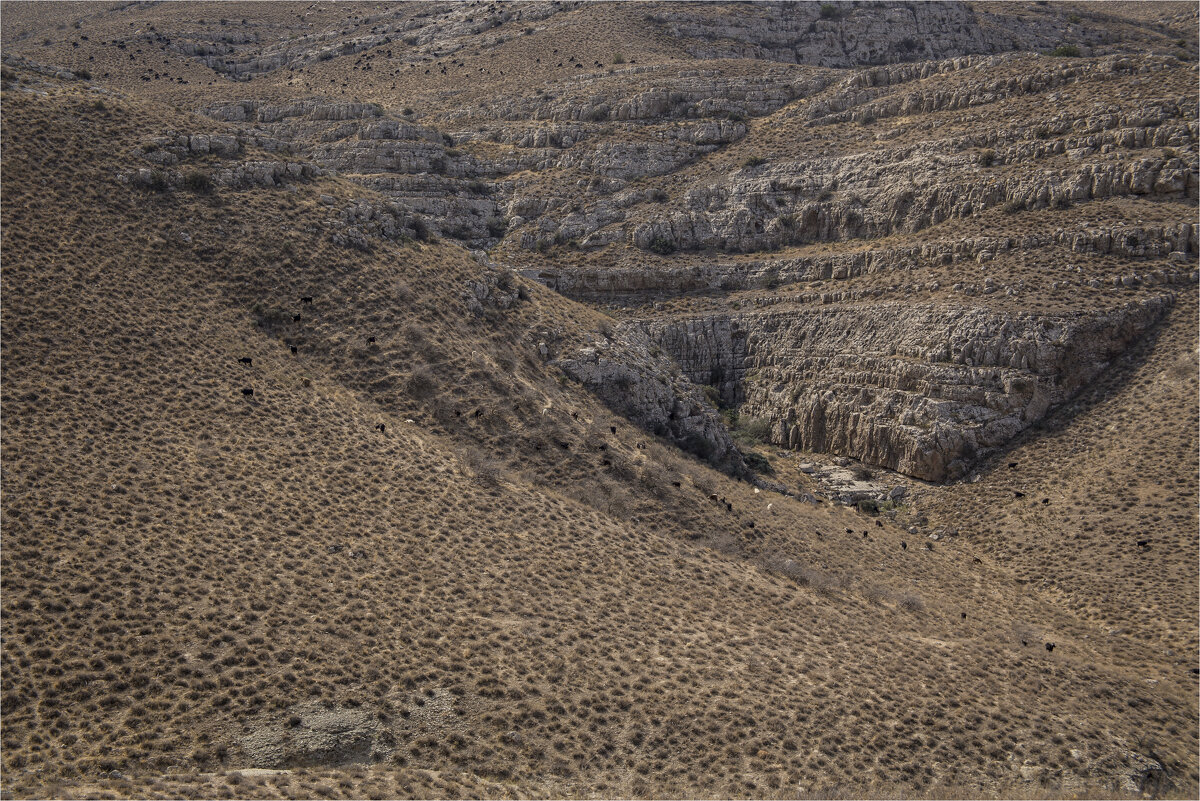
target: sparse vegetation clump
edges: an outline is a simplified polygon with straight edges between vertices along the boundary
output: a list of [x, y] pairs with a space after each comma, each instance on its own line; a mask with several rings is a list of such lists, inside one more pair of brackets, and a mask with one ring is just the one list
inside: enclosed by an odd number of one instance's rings
[[1082, 54], [1080, 48], [1075, 45], [1060, 45], [1051, 51], [1050, 55], [1056, 57], [1080, 57]]
[[199, 170], [192, 170], [185, 173], [183, 177], [183, 186], [190, 191], [202, 194], [206, 194], [212, 191], [212, 182], [207, 173]]

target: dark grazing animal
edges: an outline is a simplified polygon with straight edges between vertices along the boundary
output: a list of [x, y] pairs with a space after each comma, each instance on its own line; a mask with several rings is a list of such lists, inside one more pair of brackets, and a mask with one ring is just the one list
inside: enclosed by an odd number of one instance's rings
[[290, 350], [291, 354], [296, 355], [298, 352], [298, 347], [294, 345], [290, 345]]
[[1137, 540], [1137, 547], [1144, 549], [1148, 549], [1150, 546], [1150, 539]]
[[302, 304], [307, 304], [311, 305], [313, 301], [313, 297], [309, 296], [305, 296], [300, 298]]
[[292, 316], [292, 318], [293, 322], [297, 322], [301, 321], [301, 315], [297, 314]]
[[384, 423], [380, 423], [375, 426], [381, 433], [385, 433], [385, 425]]
[[244, 364], [248, 366], [252, 366], [252, 357], [242, 357], [237, 360], [240, 364]]
[[907, 542], [901, 540], [901, 544], [902, 550], [907, 550], [908, 544], [907, 546]]
[[242, 393], [244, 397], [250, 397], [254, 395], [254, 390], [251, 388], [243, 388]]
[[376, 342], [376, 338], [375, 336], [371, 336], [367, 338], [367, 343], [370, 344], [375, 344]]
[[1049, 642], [1045, 644], [1045, 645], [1047, 652], [1052, 652], [1056, 646], [1056, 644], [1054, 643]]
[[680, 488], [681, 486], [681, 482], [677, 481], [671, 481], [672, 485], [676, 488]]
[[614, 426], [610, 426], [610, 430], [611, 434], [616, 434], [616, 427]]

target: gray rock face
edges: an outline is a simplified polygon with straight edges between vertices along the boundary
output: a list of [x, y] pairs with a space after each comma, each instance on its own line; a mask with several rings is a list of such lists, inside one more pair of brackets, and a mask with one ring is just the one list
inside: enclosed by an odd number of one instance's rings
[[651, 18], [676, 37], [690, 40], [687, 49], [698, 58], [756, 58], [833, 67], [842, 67], [946, 57], [971, 53], [989, 53], [1009, 49], [1009, 41], [986, 35], [970, 7], [961, 3], [810, 3], [758, 3], [735, 15], [707, 15], [688, 5], [668, 7]]
[[1166, 295], [1101, 313], [1063, 316], [999, 314], [984, 309], [886, 304], [857, 307], [822, 307], [796, 312], [775, 312], [642, 323], [647, 335], [670, 352], [693, 383], [714, 384], [730, 402], [742, 401], [741, 414], [770, 420], [772, 442], [783, 446], [840, 454], [931, 481], [959, 478], [974, 460], [1003, 445], [1097, 376], [1133, 339], [1155, 324], [1173, 300]]
[[747, 471], [741, 456], [716, 411], [697, 387], [682, 376], [678, 366], [637, 327], [621, 326], [608, 341], [561, 356], [552, 363], [593, 392], [608, 406], [652, 434], [663, 436], [688, 451], [707, 459], [716, 466], [735, 475], [745, 475]]

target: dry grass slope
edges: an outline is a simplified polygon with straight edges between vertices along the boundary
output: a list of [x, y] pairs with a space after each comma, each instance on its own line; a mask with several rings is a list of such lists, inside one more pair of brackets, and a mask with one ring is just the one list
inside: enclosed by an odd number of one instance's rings
[[[178, 50], [108, 46], [115, 39], [242, 31], [269, 43], [325, 33], [333, 46], [380, 26], [373, 6], [272, 4], [113, 7], [6, 3], [3, 45], [29, 59], [91, 72], [89, 81], [6, 65], [3, 90], [2, 447], [1, 789], [13, 798], [860, 797], [1194, 797], [1197, 789], [1197, 305], [1194, 285], [1180, 286], [1166, 320], [1074, 400], [977, 468], [978, 481], [919, 486], [900, 508], [879, 516], [778, 494], [730, 478], [631, 425], [538, 355], [547, 331], [563, 349], [597, 343], [613, 325], [610, 315], [476, 257], [450, 238], [371, 237], [363, 248], [338, 244], [344, 207], [388, 199], [350, 176], [326, 173], [262, 184], [218, 181], [232, 160], [211, 152], [170, 168], [209, 178], [170, 187], [133, 181], [154, 138], [244, 130], [189, 111], [250, 97], [282, 103], [322, 93], [415, 108], [444, 126], [456, 110], [530, 94], [535, 82], [519, 66], [556, 46], [606, 75], [617, 51], [648, 87], [692, 57], [625, 6], [565, 4], [535, 21], [511, 17], [470, 35], [458, 76], [354, 71], [345, 55], [236, 82]], [[999, 209], [869, 241], [799, 243], [771, 258], [1036, 231], [1094, 218], [1173, 222], [1195, 202], [1127, 198], [1010, 216]], [[672, 204], [756, 154], [798, 154], [823, 141], [829, 157], [863, 151], [875, 138], [857, 126], [804, 127], [803, 100], [751, 121], [749, 136], [662, 178]], [[999, 311], [1109, 308], [1111, 295], [1056, 296], [1044, 271], [1068, 249], [997, 255], [993, 274], [1029, 289], [987, 300]], [[803, 284], [637, 301], [606, 312], [631, 319], [794, 302]], [[557, 246], [539, 262], [511, 236], [493, 252], [514, 263], [619, 270], [648, 255], [622, 244], [582, 255]], [[410, 4], [387, 10], [418, 30], [424, 14], [500, 15], [508, 6]], [[944, 302], [963, 264], [937, 262], [918, 280], [941, 285], [926, 298]], [[291, 160], [262, 131], [233, 161]], [[728, 74], [819, 69], [749, 61], [710, 62]], [[912, 120], [914, 142], [965, 122], [931, 115]], [[838, 289], [892, 290], [886, 273], [838, 278]], [[1162, 94], [1194, 89], [1194, 65], [1164, 72]], [[1085, 261], [1090, 277], [1129, 268], [1118, 255]], [[925, 547], [908, 527], [959, 531]], [[548, 170], [530, 179], [530, 194], [572, 172]], [[1043, 101], [1025, 96], [1002, 108], [1017, 117]], [[506, 302], [473, 306], [481, 281]], [[782, 480], [801, 481], [771, 446]], [[535, 81], [565, 86], [583, 69]], [[141, 80], [149, 66], [180, 80]], [[1168, 34], [1123, 22], [1157, 42]]]

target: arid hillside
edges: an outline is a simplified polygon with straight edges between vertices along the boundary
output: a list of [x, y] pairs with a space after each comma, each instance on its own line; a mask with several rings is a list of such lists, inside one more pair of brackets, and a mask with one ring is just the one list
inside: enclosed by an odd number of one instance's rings
[[932, 3], [632, 4], [4, 3], [2, 27], [0, 625], [0, 791], [7, 797], [1193, 797], [1200, 791], [1198, 457], [1197, 5], [1190, 3]]

